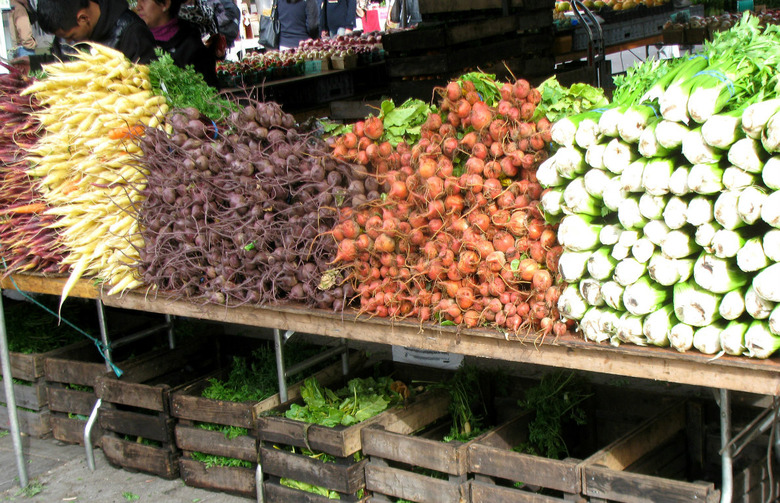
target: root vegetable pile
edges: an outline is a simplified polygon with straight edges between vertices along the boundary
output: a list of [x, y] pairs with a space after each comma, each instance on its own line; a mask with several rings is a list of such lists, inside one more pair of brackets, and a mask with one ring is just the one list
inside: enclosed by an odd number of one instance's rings
[[292, 116], [283, 112], [276, 103], [252, 103], [228, 117], [229, 130], [201, 117], [195, 109], [177, 110], [169, 119], [173, 134], [150, 130], [142, 142], [143, 160], [150, 172], [146, 198], [138, 213], [145, 245], [140, 251], [139, 272], [145, 282], [163, 292], [226, 306], [269, 304], [287, 299], [340, 311], [355, 292], [330, 265], [335, 256], [336, 244], [326, 233], [338, 222], [341, 208], [364, 203], [366, 172], [331, 157], [325, 142], [295, 124]]
[[46, 206], [40, 194], [27, 175], [26, 151], [34, 147], [38, 137], [39, 123], [31, 114], [38, 108], [33, 100], [20, 94], [30, 84], [30, 80], [13, 67], [4, 65], [9, 72], [0, 76], [0, 121], [4, 125], [0, 134], [0, 211], [0, 248], [6, 274], [34, 270], [44, 272], [64, 272], [65, 268], [62, 264], [63, 252], [55, 231], [48, 228], [56, 218], [42, 213]]
[[[541, 95], [524, 80], [501, 85], [483, 75], [477, 82], [463, 78], [442, 89], [441, 113], [430, 113], [422, 128], [422, 138], [411, 147], [402, 142], [395, 147], [374, 140], [381, 137], [383, 126], [380, 119], [373, 116], [333, 143], [336, 153], [344, 143], [356, 143], [358, 161], [363, 157], [384, 189], [383, 199], [343, 218], [333, 232], [339, 246], [337, 261], [349, 269], [360, 299], [360, 310], [380, 317], [411, 318], [475, 326], [496, 326], [514, 333], [521, 331], [564, 332], [565, 325], [556, 326], [559, 287], [556, 282], [557, 259], [562, 250], [557, 244], [554, 229], [545, 224], [537, 205], [543, 191], [535, 176], [536, 166], [547, 158], [550, 123], [545, 119], [530, 123]], [[496, 99], [493, 107], [482, 101], [476, 87], [489, 87]]]
[[39, 142], [29, 152], [31, 167], [27, 174], [40, 178], [38, 186], [46, 203], [51, 207], [45, 214], [61, 216], [52, 225], [69, 251], [63, 262], [71, 267], [70, 278], [63, 289], [62, 298], [66, 297], [76, 280], [84, 275], [95, 276], [110, 286], [109, 295], [141, 285], [131, 265], [137, 258], [136, 247], [141, 246], [141, 237], [131, 208], [140, 202], [146, 174], [133, 155], [140, 149], [134, 143], [145, 125], [156, 126], [167, 108], [164, 97], [152, 96], [147, 67], [132, 64], [121, 53], [93, 43], [88, 51], [77, 53], [73, 61], [44, 66], [48, 77], [31, 85], [23, 92], [33, 95], [44, 108], [36, 114], [45, 131]]

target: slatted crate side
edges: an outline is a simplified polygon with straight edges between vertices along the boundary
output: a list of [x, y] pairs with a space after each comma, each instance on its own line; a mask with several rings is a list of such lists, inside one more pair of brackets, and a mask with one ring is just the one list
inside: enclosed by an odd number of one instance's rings
[[593, 501], [605, 501], [625, 503], [633, 503], [642, 501], [687, 502], [692, 501], [715, 502], [720, 499], [720, 492], [711, 482], [678, 480], [635, 472], [630, 470], [656, 471], [680, 457], [680, 447], [673, 447], [677, 443], [686, 443], [685, 434], [687, 429], [686, 404], [679, 402], [650, 419], [584, 461], [582, 465], [583, 494]]
[[45, 376], [44, 362], [47, 358], [51, 358], [76, 346], [83, 343], [75, 343], [41, 353], [31, 353], [9, 352], [9, 356], [11, 365], [11, 373], [14, 378], [26, 381], [35, 381]]
[[263, 473], [267, 475], [290, 479], [326, 488], [349, 497], [356, 495], [359, 491], [365, 487], [365, 471], [366, 459], [355, 461], [354, 457], [337, 458], [332, 462], [326, 462], [304, 455], [269, 446], [260, 446], [260, 457]]
[[[52, 412], [50, 418], [52, 434], [55, 439], [66, 443], [84, 445], [84, 432], [87, 421], [70, 417], [66, 414]], [[100, 447], [102, 443], [103, 432], [99, 425], [95, 425], [92, 430], [91, 442], [93, 446]]]
[[[16, 406], [21, 408], [28, 409], [35, 411], [41, 410], [47, 406], [48, 400], [46, 390], [46, 383], [42, 380], [36, 380], [34, 381], [14, 382], [12, 385]], [[4, 404], [6, 403], [5, 386], [0, 383], [0, 401]]]
[[[444, 422], [417, 435], [401, 435], [373, 427], [363, 431], [364, 453], [371, 459], [366, 468], [366, 486], [377, 501], [387, 497], [398, 498], [423, 503], [445, 503], [453, 501], [464, 501], [468, 493], [468, 486], [466, 482], [468, 445], [460, 442], [442, 443], [441, 439], [450, 426], [449, 422]], [[437, 475], [422, 472], [418, 469], [435, 471]]]
[[122, 410], [109, 406], [103, 405], [99, 409], [98, 419], [100, 426], [107, 432], [113, 432], [123, 436], [138, 437], [166, 444], [173, 444], [175, 420], [162, 414], [151, 414], [127, 410]]
[[255, 468], [213, 466], [208, 468], [201, 462], [183, 457], [179, 459], [180, 476], [187, 486], [234, 494], [250, 498], [254, 498], [256, 494]]
[[109, 434], [102, 437], [102, 450], [108, 461], [112, 464], [119, 467], [153, 474], [168, 479], [173, 479], [179, 477], [179, 453], [174, 446], [156, 447], [122, 439]]
[[[48, 409], [44, 408], [36, 411], [27, 410], [17, 407], [17, 417], [20, 431], [25, 434], [33, 437], [42, 438], [47, 437], [52, 434], [51, 421], [51, 414]], [[10, 430], [10, 418], [8, 412], [8, 408], [4, 405], [0, 405], [0, 430]]]
[[47, 387], [47, 398], [50, 411], [55, 412], [87, 416], [91, 413], [97, 398], [93, 392], [71, 389], [67, 388], [60, 384], [56, 383]]
[[187, 455], [193, 452], [201, 452], [206, 454], [238, 459], [256, 464], [258, 457], [258, 441], [256, 437], [247, 435], [238, 436], [234, 438], [227, 438], [223, 432], [208, 430], [199, 427], [177, 423], [175, 429], [176, 446]]

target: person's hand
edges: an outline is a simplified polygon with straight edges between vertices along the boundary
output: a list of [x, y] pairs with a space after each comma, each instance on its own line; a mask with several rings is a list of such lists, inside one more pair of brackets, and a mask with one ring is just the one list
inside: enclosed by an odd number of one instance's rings
[[345, 31], [345, 35], [351, 35], [353, 32], [353, 30], [349, 28], [346, 28]]
[[24, 56], [13, 59], [11, 62], [11, 65], [18, 69], [21, 73], [25, 75], [29, 74], [31, 69], [30, 58], [29, 56]]
[[324, 38], [328, 38], [328, 36], [329, 32], [326, 30], [322, 30], [321, 34], [321, 38], [326, 39]]

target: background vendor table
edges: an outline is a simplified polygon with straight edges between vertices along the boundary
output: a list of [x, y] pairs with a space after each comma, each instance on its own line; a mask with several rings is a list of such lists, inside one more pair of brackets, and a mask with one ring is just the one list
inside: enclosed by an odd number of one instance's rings
[[780, 395], [780, 362], [775, 359], [763, 360], [724, 356], [716, 358], [696, 352], [680, 353], [673, 349], [627, 345], [615, 347], [587, 342], [574, 335], [567, 335], [555, 341], [552, 334], [535, 345], [536, 336], [532, 334], [522, 339], [513, 335], [506, 337], [497, 331], [460, 329], [454, 327], [392, 321], [356, 315], [348, 311], [340, 314], [303, 307], [282, 306], [259, 308], [245, 307], [229, 308], [213, 305], [202, 305], [183, 300], [174, 300], [132, 293], [119, 296], [102, 296], [103, 303], [110, 306], [284, 330], [290, 330], [355, 340], [449, 352], [508, 361], [582, 370], [587, 371], [768, 395]]

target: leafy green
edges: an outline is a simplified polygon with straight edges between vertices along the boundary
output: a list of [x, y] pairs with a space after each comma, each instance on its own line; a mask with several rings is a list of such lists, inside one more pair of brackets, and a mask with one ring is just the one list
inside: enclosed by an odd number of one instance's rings
[[248, 430], [245, 428], [233, 426], [224, 425], [220, 425], [212, 423], [198, 423], [197, 426], [202, 429], [210, 431], [218, 431], [223, 433], [227, 439], [232, 439], [236, 438], [240, 436], [244, 436], [248, 435]]
[[[213, 378], [208, 380], [210, 384], [202, 393], [202, 397], [225, 401], [238, 402], [254, 401], [258, 402], [272, 396], [278, 392], [278, 376], [276, 366], [275, 351], [269, 344], [259, 348], [252, 352], [249, 358], [235, 356], [228, 378], [224, 380]], [[290, 343], [285, 346], [284, 357], [286, 367], [301, 362], [319, 353], [319, 346]], [[300, 380], [304, 376], [300, 375], [291, 377], [295, 381]], [[321, 368], [330, 362], [325, 362], [315, 369]]]
[[538, 88], [542, 98], [534, 114], [533, 121], [537, 121], [542, 117], [546, 117], [550, 122], [554, 122], [564, 117], [575, 115], [581, 112], [608, 105], [608, 100], [604, 95], [603, 90], [583, 83], [577, 83], [568, 88], [561, 86], [554, 75], [542, 83]]
[[319, 495], [330, 499], [341, 500], [340, 496], [337, 492], [329, 490], [326, 488], [287, 478], [281, 478], [280, 481], [281, 485], [295, 489]]
[[574, 373], [554, 372], [544, 376], [539, 384], [527, 390], [524, 399], [518, 402], [519, 406], [524, 410], [534, 413], [534, 418], [529, 424], [529, 431], [528, 442], [515, 448], [516, 451], [529, 453], [543, 456], [553, 459], [561, 459], [569, 454], [564, 438], [564, 428], [570, 424], [581, 425], [586, 424], [587, 418], [584, 410], [581, 406], [582, 402], [592, 395], [588, 392], [584, 382], [576, 380]]
[[613, 95], [613, 103], [624, 104], [629, 104], [633, 103], [647, 92], [657, 81], [663, 77], [679, 64], [685, 60], [682, 58], [661, 60], [652, 58], [648, 59], [633, 65], [628, 69], [625, 74], [620, 74], [613, 77], [615, 88]]
[[481, 99], [485, 103], [489, 106], [497, 106], [501, 98], [500, 89], [502, 85], [496, 82], [496, 75], [479, 72], [471, 72], [460, 76], [459, 81], [469, 81], [473, 83], [475, 88]]
[[320, 385], [316, 378], [312, 377], [305, 380], [301, 390], [301, 395], [305, 405], [293, 404], [285, 413], [285, 417], [292, 419], [321, 425], [329, 427], [342, 426], [350, 426], [366, 420], [382, 412], [392, 405], [402, 402], [403, 398], [393, 387], [394, 382], [390, 377], [372, 378], [356, 378], [349, 381], [347, 386], [335, 392]]
[[140, 495], [127, 491], [122, 493], [123, 498], [128, 501], [136, 501], [140, 499]]
[[183, 69], [175, 65], [170, 54], [157, 47], [155, 51], [157, 58], [149, 64], [151, 85], [154, 93], [165, 97], [173, 108], [183, 108], [194, 107], [210, 119], [216, 121], [225, 119], [231, 112], [239, 109], [238, 105], [221, 97], [217, 90], [206, 84], [201, 74], [195, 71], [192, 65], [188, 65]]
[[392, 100], [386, 100], [381, 103], [380, 108], [381, 112], [379, 116], [382, 120], [384, 128], [384, 132], [380, 140], [390, 142], [394, 147], [403, 141], [411, 145], [417, 143], [421, 134], [421, 127], [427, 119], [429, 113], [436, 112], [429, 105], [418, 99], [412, 99], [410, 98], [401, 105], [397, 107]]
[[192, 459], [204, 463], [207, 469], [217, 466], [222, 467], [235, 467], [252, 468], [252, 462], [241, 460], [234, 458], [230, 458], [221, 456], [211, 455], [196, 451], [191, 453]]

